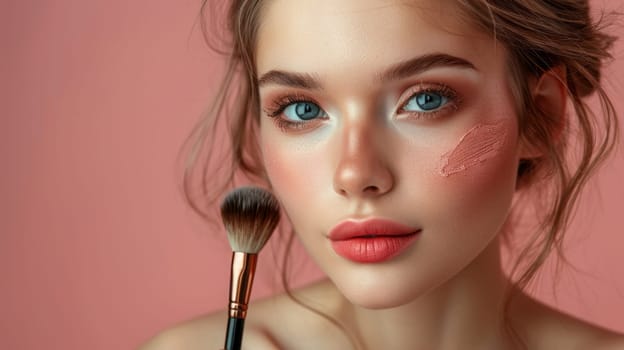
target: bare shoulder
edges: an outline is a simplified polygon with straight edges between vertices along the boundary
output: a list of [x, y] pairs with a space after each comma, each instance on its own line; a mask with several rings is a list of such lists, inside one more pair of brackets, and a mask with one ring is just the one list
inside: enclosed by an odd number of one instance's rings
[[624, 334], [600, 327], [563, 312], [537, 301], [532, 299], [523, 307], [531, 314], [524, 319], [525, 325], [523, 328], [527, 330], [530, 348], [541, 349], [576, 349], [581, 350], [585, 349], [602, 350], [624, 350]]
[[[286, 294], [281, 294], [252, 302], [245, 323], [245, 331], [243, 341], [243, 349], [266, 350], [284, 349], [293, 348], [289, 342], [293, 340], [293, 334], [297, 335], [297, 340], [307, 339], [310, 346], [317, 344], [319, 337], [326, 333], [328, 325], [327, 321], [312, 312], [302, 312], [302, 307], [294, 298], [305, 303], [315, 300], [331, 300], [323, 284], [319, 283], [302, 289], [294, 293], [294, 297]], [[226, 310], [201, 316], [180, 323], [159, 333], [142, 345], [138, 350], [160, 350], [185, 349], [189, 350], [222, 349], [224, 344], [227, 315]], [[324, 312], [328, 312], [326, 303], [324, 308], [319, 306]]]

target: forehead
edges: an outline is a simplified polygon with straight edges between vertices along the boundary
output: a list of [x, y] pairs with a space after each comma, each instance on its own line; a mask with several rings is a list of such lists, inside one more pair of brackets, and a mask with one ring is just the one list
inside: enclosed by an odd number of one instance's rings
[[467, 59], [477, 67], [490, 67], [498, 57], [498, 50], [490, 35], [480, 32], [470, 25], [452, 0], [414, 0], [408, 1], [386, 0], [268, 0], [261, 16], [256, 55], [257, 70], [259, 74], [274, 69], [324, 73], [343, 72], [381, 69], [391, 63], [401, 61], [414, 56], [430, 53], [447, 53]]

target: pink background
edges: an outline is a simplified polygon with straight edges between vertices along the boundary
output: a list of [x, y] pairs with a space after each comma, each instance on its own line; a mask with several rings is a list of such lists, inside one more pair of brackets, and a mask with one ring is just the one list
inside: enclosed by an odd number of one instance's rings
[[[1, 171], [0, 192], [0, 349], [132, 349], [159, 330], [176, 322], [226, 306], [229, 253], [222, 232], [204, 226], [184, 204], [179, 187], [179, 171], [175, 160], [178, 149], [209, 100], [219, 73], [219, 60], [203, 45], [197, 27], [193, 28], [199, 0], [155, 1], [60, 1], [4, 1], [1, 5], [2, 23], [0, 148]], [[553, 305], [598, 324], [624, 332], [624, 267], [622, 218], [624, 202], [624, 154], [621, 150], [601, 173], [581, 207], [568, 246], [570, 257], [587, 275], [565, 270], [556, 301], [550, 290], [550, 276], [542, 277], [537, 295]], [[615, 52], [616, 58], [607, 75], [620, 113], [624, 113], [621, 101], [624, 84], [624, 46], [620, 43]], [[256, 298], [276, 291], [272, 259], [266, 254], [254, 292]], [[299, 284], [319, 275], [309, 263], [297, 259]]]

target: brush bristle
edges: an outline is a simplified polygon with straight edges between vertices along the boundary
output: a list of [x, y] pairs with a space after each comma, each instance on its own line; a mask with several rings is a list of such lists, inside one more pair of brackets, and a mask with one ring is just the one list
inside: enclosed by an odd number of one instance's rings
[[221, 214], [224, 225], [227, 231], [228, 239], [233, 251], [255, 254], [260, 251], [271, 236], [280, 219], [280, 215], [279, 204], [276, 198], [269, 192], [260, 188], [254, 187], [241, 187], [230, 192], [224, 199], [221, 205]]

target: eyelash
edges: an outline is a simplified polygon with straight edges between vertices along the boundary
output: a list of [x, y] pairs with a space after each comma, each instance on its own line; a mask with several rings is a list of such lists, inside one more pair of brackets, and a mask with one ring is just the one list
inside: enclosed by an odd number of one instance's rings
[[300, 94], [292, 94], [280, 97], [273, 101], [272, 100], [271, 106], [264, 110], [268, 117], [272, 118], [278, 127], [283, 131], [294, 130], [301, 130], [311, 123], [318, 120], [323, 120], [326, 118], [316, 118], [311, 121], [304, 121], [298, 122], [292, 121], [279, 117], [287, 107], [295, 103], [301, 103], [306, 102], [313, 103], [321, 107], [315, 100], [311, 99], [304, 95]]
[[[408, 89], [409, 93], [408, 97], [402, 100], [397, 114], [408, 114], [408, 118], [426, 120], [432, 119], [439, 117], [440, 113], [446, 112], [449, 108], [453, 110], [458, 110], [461, 99], [455, 90], [444, 84], [434, 84], [427, 86], [423, 84]], [[302, 94], [291, 94], [279, 97], [271, 102], [271, 106], [267, 107], [264, 111], [282, 131], [287, 131], [291, 130], [295, 131], [304, 129], [316, 121], [327, 119], [325, 118], [316, 118], [310, 121], [305, 121], [295, 122], [279, 117], [289, 105], [296, 103], [310, 102], [320, 106], [316, 101]], [[431, 112], [425, 112], [408, 111], [403, 110], [410, 100], [420, 94], [428, 92], [438, 94], [448, 99], [447, 104]]]
[[[397, 113], [400, 114], [408, 114], [408, 118], [426, 120], [434, 119], [440, 116], [441, 113], [446, 113], [448, 109], [457, 110], [461, 103], [461, 99], [455, 90], [444, 84], [431, 84], [427, 86], [423, 84], [408, 89], [408, 93], [403, 94], [409, 96], [402, 100]], [[448, 100], [446, 104], [435, 110], [428, 112], [424, 112], [408, 111], [404, 109], [411, 99], [422, 93], [433, 93], [438, 94]]]

